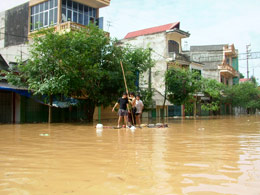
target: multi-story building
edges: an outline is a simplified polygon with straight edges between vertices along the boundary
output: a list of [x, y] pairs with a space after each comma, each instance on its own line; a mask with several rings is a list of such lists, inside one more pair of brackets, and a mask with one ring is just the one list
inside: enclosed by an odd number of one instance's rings
[[122, 41], [123, 44], [130, 44], [136, 47], [147, 48], [151, 48], [152, 54], [152, 58], [155, 62], [155, 66], [151, 69], [150, 74], [148, 70], [140, 81], [140, 87], [147, 88], [149, 81], [151, 81], [151, 85], [154, 90], [154, 95], [153, 99], [155, 103], [156, 109], [153, 113], [153, 116], [160, 116], [164, 115], [170, 116], [177, 115], [181, 115], [181, 106], [174, 106], [167, 101], [166, 102], [166, 110], [161, 109], [163, 108], [165, 89], [165, 84], [164, 75], [168, 68], [172, 66], [176, 66], [185, 68], [190, 69], [195, 69], [202, 73], [202, 64], [196, 62], [192, 62], [188, 56], [182, 52], [182, 39], [187, 38], [191, 35], [190, 34], [180, 29], [180, 22], [173, 23], [141, 30], [128, 33]]
[[190, 47], [190, 51], [186, 52], [185, 53], [190, 56], [191, 60], [199, 62], [204, 64], [203, 68], [203, 72], [202, 76], [206, 78], [209, 78], [214, 79], [226, 85], [230, 85], [237, 84], [239, 80], [238, 77], [239, 77], [238, 60], [238, 52], [235, 48], [234, 45], [222, 44], [224, 45], [210, 45], [196, 46], [192, 46]]
[[[17, 58], [21, 59], [25, 61], [28, 59], [28, 42], [33, 33], [42, 28], [54, 27], [57, 31], [78, 29], [92, 23], [98, 24], [99, 28], [103, 28], [103, 18], [99, 18], [99, 9], [109, 5], [111, 0], [31, 0], [18, 6], [0, 13], [0, 77], [1, 75], [1, 70], [5, 70], [11, 65], [16, 63]], [[22, 91], [24, 90], [8, 85], [6, 81], [1, 76], [0, 85], [0, 122], [40, 122], [47, 121], [48, 115], [48, 107], [38, 103], [32, 99], [27, 97], [31, 95]], [[81, 112], [80, 108], [74, 108], [71, 112], [70, 116], [66, 116], [67, 111], [55, 110], [54, 108], [54, 120], [60, 118], [68, 120], [68, 117], [73, 120], [73, 116], [78, 115], [77, 113]]]

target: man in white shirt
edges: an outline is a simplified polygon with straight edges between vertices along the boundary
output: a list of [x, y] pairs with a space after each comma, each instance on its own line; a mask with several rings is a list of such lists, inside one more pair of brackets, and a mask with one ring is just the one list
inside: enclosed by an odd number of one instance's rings
[[136, 108], [136, 115], [135, 113], [136, 117], [136, 121], [140, 128], [140, 119], [144, 106], [144, 105], [141, 99], [140, 100], [140, 95], [137, 95], [136, 98], [135, 106]]

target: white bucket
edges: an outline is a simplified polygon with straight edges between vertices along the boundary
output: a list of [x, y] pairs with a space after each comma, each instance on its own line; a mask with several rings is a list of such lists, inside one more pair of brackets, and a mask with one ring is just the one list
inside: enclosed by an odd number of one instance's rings
[[103, 129], [103, 124], [97, 124], [96, 127], [98, 129]]

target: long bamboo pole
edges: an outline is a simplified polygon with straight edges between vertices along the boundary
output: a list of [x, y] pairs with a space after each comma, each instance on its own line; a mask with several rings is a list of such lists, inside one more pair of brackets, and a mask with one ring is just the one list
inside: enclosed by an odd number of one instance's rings
[[120, 61], [121, 66], [124, 80], [126, 91], [128, 95], [128, 90], [126, 80], [123, 66], [122, 61]]
[[[129, 98], [129, 94], [126, 80], [125, 75], [125, 74], [123, 66], [122, 61], [120, 61], [121, 66], [124, 80], [126, 91]], [[133, 114], [131, 109], [130, 111], [132, 119], [132, 123], [134, 124], [134, 119]]]

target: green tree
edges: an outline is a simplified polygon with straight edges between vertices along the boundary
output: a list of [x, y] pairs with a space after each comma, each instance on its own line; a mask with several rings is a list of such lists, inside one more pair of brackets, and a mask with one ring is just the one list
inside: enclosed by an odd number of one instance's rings
[[247, 109], [247, 111], [252, 113], [255, 112], [255, 109], [260, 109], [260, 92], [255, 83], [248, 81], [249, 82], [245, 82], [238, 85], [235, 85], [229, 88], [226, 88], [224, 92], [224, 101], [227, 102], [232, 103], [232, 106], [238, 107], [242, 107]]
[[204, 95], [210, 99], [207, 101], [201, 102], [201, 107], [203, 110], [212, 111], [218, 111], [220, 108], [220, 106], [222, 98], [222, 93], [224, 89], [224, 85], [213, 79], [202, 78], [201, 83], [201, 88], [200, 90]]
[[17, 68], [19, 75], [12, 72], [7, 75], [9, 82], [16, 85], [24, 85], [36, 95], [48, 95], [50, 104], [50, 120], [51, 118], [52, 97], [55, 95], [62, 95], [70, 97], [85, 97], [83, 101], [87, 106], [87, 116], [88, 120], [92, 121], [95, 107], [100, 105], [107, 106], [111, 104], [124, 90], [124, 85], [120, 61], [123, 62], [127, 80], [130, 90], [135, 88], [136, 73], [138, 70], [140, 74], [148, 69], [152, 65], [149, 60], [150, 56], [149, 50], [137, 48], [121, 47], [117, 40], [110, 40], [106, 33], [95, 26], [91, 24], [88, 28], [64, 33], [59, 33], [55, 32], [51, 29], [39, 33], [45, 36], [35, 36], [33, 42], [30, 46], [30, 57], [26, 64], [20, 63]]
[[166, 73], [165, 77], [167, 88], [166, 86], [167, 94], [167, 99], [172, 103], [177, 105], [181, 105], [184, 104], [187, 111], [191, 109], [194, 101], [195, 101], [194, 96], [199, 90], [200, 88], [200, 75], [196, 72], [192, 72], [192, 71], [180, 68], [169, 68], [167, 72]]

